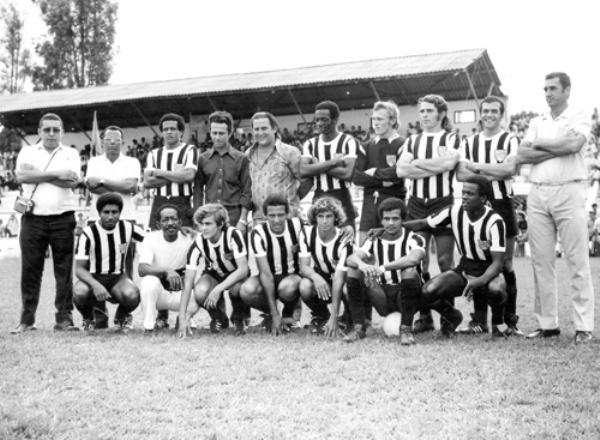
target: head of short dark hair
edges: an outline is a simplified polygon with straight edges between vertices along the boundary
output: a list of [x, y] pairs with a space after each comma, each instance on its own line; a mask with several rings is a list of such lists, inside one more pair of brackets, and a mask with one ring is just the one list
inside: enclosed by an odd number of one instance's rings
[[162, 116], [159, 121], [158, 126], [160, 131], [164, 130], [163, 129], [163, 123], [167, 121], [176, 121], [178, 129], [181, 133], [185, 131], [185, 121], [183, 117], [175, 113], [167, 113]]
[[562, 72], [551, 72], [545, 76], [545, 80], [549, 80], [551, 79], [558, 78], [562, 88], [564, 90], [569, 87], [571, 87], [571, 82], [570, 78], [566, 73]]
[[471, 176], [465, 180], [465, 182], [473, 184], [478, 187], [478, 191], [480, 196], [485, 196], [487, 200], [490, 200], [492, 195], [492, 191], [490, 183], [487, 179], [481, 176]]
[[377, 212], [380, 219], [383, 217], [383, 212], [388, 212], [394, 210], [400, 210], [401, 219], [403, 220], [407, 219], [408, 211], [405, 204], [401, 199], [392, 197], [386, 199], [380, 203], [377, 209]]
[[213, 123], [219, 123], [227, 125], [228, 133], [231, 134], [233, 133], [233, 117], [229, 112], [225, 111], [215, 111], [209, 115], [208, 119], [209, 125]]
[[315, 111], [318, 110], [328, 110], [329, 112], [330, 118], [333, 120], [338, 120], [340, 114], [340, 110], [338, 105], [335, 102], [328, 100], [318, 103], [315, 107]]
[[435, 94], [430, 94], [422, 97], [418, 99], [418, 103], [420, 104], [424, 102], [434, 105], [436, 109], [440, 115], [443, 111], [444, 115], [441, 121], [441, 128], [449, 132], [451, 130], [451, 126], [450, 121], [447, 114], [448, 112], [448, 105], [446, 101], [443, 96]]
[[500, 98], [496, 96], [491, 95], [486, 97], [480, 102], [480, 106], [479, 109], [481, 114], [483, 104], [487, 104], [498, 103], [500, 107], [500, 111], [501, 115], [504, 115], [505, 110], [505, 106], [504, 101]]
[[261, 111], [262, 112], [256, 112], [251, 118], [251, 126], [253, 129], [253, 124], [255, 120], [260, 119], [268, 119], [270, 124], [271, 128], [275, 130], [276, 134], [276, 138], [280, 136], [280, 129], [279, 124], [276, 118], [273, 114], [269, 112], [265, 112]]
[[96, 203], [96, 208], [99, 214], [106, 205], [116, 205], [121, 213], [123, 206], [123, 199], [118, 193], [112, 192], [102, 194], [97, 200]]
[[286, 197], [280, 194], [270, 194], [265, 200], [263, 204], [263, 213], [267, 216], [268, 207], [273, 206], [284, 206], [286, 214], [290, 213], [289, 212], [289, 203]]
[[101, 139], [104, 139], [107, 132], [110, 131], [116, 131], [120, 133], [121, 135], [122, 141], [124, 138], [124, 134], [123, 130], [119, 127], [115, 125], [110, 125], [101, 131], [100, 136]]
[[62, 119], [57, 114], [53, 113], [45, 113], [40, 119], [38, 127], [41, 128], [44, 120], [51, 120], [60, 122], [61, 126], [62, 129], [64, 126]]
[[162, 212], [166, 209], [172, 209], [176, 211], [178, 220], [179, 219], [181, 219], [181, 214], [178, 206], [168, 203], [159, 207], [156, 213], [155, 217], [157, 222], [161, 222], [161, 216]]

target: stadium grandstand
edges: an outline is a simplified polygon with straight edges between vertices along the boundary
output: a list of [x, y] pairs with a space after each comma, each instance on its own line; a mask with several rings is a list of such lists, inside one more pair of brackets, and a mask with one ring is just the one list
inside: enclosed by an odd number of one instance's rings
[[126, 128], [126, 137], [158, 136], [155, 125], [162, 114], [171, 111], [182, 114], [188, 122], [189, 134], [200, 140], [205, 136], [204, 123], [208, 114], [217, 109], [226, 109], [235, 116], [238, 127], [243, 130], [249, 117], [258, 110], [269, 111], [278, 116], [282, 126], [293, 132], [309, 130], [314, 104], [325, 97], [338, 103], [343, 112], [340, 121], [348, 126], [361, 125], [368, 128], [369, 123], [368, 114], [373, 102], [380, 99], [392, 99], [400, 105], [403, 121], [417, 121], [416, 104], [418, 97], [428, 93], [442, 94], [450, 103], [450, 116], [455, 127], [468, 134], [476, 125], [478, 100], [489, 94], [504, 96], [500, 89], [501, 82], [486, 49], [468, 50], [360, 61], [318, 66], [250, 73], [242, 73], [162, 81], [16, 94], [0, 97], [0, 123], [7, 127], [18, 128], [25, 142], [29, 144], [37, 141], [37, 122], [44, 112], [56, 112], [64, 119], [66, 135], [63, 142], [78, 146], [91, 141], [93, 115], [96, 110], [100, 128], [113, 124]]

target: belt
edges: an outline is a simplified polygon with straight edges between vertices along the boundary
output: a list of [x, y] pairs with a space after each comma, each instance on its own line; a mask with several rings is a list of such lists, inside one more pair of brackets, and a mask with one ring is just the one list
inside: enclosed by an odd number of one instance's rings
[[533, 182], [531, 183], [537, 186], [549, 186], [553, 187], [558, 186], [562, 186], [567, 184], [576, 183], [582, 183], [587, 181], [583, 179], [575, 179], [577, 180], [572, 180], [561, 182]]

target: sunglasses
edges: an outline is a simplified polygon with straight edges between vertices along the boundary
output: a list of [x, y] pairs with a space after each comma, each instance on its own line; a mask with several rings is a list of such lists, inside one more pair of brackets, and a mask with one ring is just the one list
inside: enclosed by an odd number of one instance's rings
[[61, 129], [60, 128], [52, 127], [45, 127], [41, 130], [45, 133], [60, 133], [61, 131]]

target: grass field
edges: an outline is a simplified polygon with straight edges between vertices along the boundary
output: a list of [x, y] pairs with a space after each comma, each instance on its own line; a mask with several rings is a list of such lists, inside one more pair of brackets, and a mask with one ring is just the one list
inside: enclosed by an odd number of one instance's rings
[[[350, 345], [301, 332], [277, 338], [255, 331], [238, 338], [229, 333], [215, 336], [202, 329], [193, 339], [181, 341], [168, 334], [145, 337], [139, 330], [125, 336], [105, 332], [57, 334], [53, 332], [53, 280], [47, 263], [37, 317], [38, 331], [18, 336], [8, 334], [17, 323], [20, 306], [18, 275], [21, 263], [14, 257], [0, 261], [0, 439], [391, 439], [600, 439], [600, 343], [576, 347], [572, 342], [573, 332], [570, 301], [564, 275], [560, 277], [560, 314], [562, 335], [558, 339], [531, 342], [523, 339], [491, 340], [486, 337], [461, 336], [449, 341], [436, 338], [435, 334], [418, 335], [416, 347], [402, 348], [396, 339], [386, 339], [376, 327], [366, 340]], [[519, 309], [522, 329], [531, 331], [536, 327], [532, 314], [532, 277], [529, 259], [515, 260], [520, 290]], [[600, 259], [592, 260], [596, 286]], [[142, 326], [139, 309], [134, 316], [137, 329]], [[201, 312], [200, 325], [208, 324], [206, 312]], [[560, 274], [565, 274], [565, 261], [559, 261]], [[466, 314], [468, 308], [459, 300], [460, 306]], [[77, 324], [82, 319], [75, 313]]]

